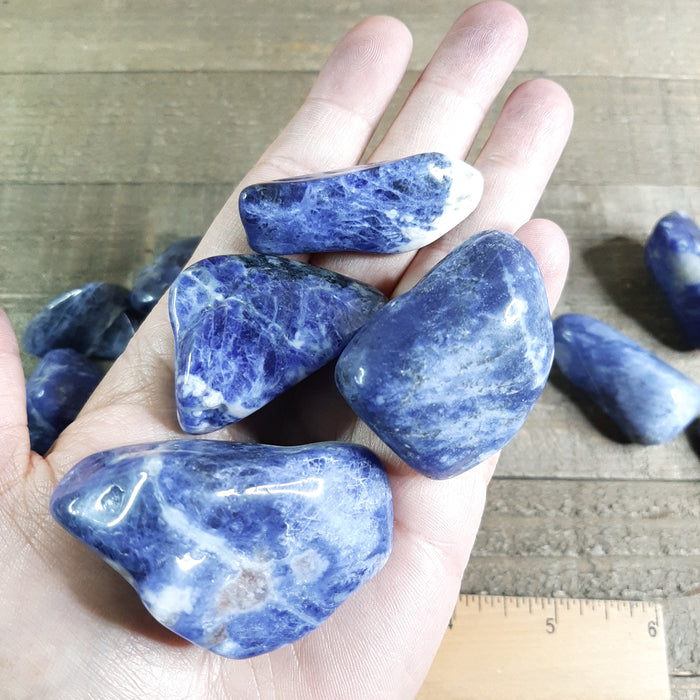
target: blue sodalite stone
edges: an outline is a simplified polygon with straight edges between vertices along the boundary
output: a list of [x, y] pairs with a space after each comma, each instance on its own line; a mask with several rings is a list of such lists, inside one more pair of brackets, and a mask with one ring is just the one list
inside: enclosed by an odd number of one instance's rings
[[562, 372], [572, 384], [583, 391], [608, 415], [613, 419], [631, 441], [646, 444], [659, 444], [669, 441], [690, 424], [700, 412], [700, 386], [623, 334], [595, 318], [578, 314], [565, 314], [554, 321], [555, 345], [555, 359]]
[[395, 161], [358, 166], [342, 170], [253, 185], [243, 190], [239, 200], [239, 210], [251, 247], [261, 253], [284, 254], [332, 251], [357, 251], [373, 253], [393, 253], [417, 249], [432, 242], [457, 225], [476, 208], [483, 192], [483, 178], [479, 172], [464, 162], [439, 153], [425, 153]]
[[668, 300], [672, 311], [692, 347], [700, 347], [700, 229], [693, 219], [683, 212], [675, 211], [662, 218], [656, 225], [645, 246], [645, 260]]
[[66, 292], [50, 302], [30, 321], [22, 338], [27, 352], [41, 357], [53, 348], [69, 348], [86, 355], [112, 360], [119, 356], [135, 332], [135, 325], [129, 314], [129, 291], [121, 286], [100, 282], [91, 282], [79, 288]]
[[432, 478], [448, 478], [473, 467], [503, 447], [517, 432], [542, 391], [552, 363], [553, 347], [552, 325], [543, 280], [536, 262], [526, 247], [510, 234], [489, 230], [472, 237], [447, 256], [410, 291], [388, 303], [352, 339], [339, 358], [336, 368], [336, 382], [342, 394], [361, 419], [410, 466]]
[[103, 370], [84, 356], [71, 349], [55, 349], [46, 353], [27, 382], [26, 389], [27, 418], [32, 449], [43, 455], [51, 446], [58, 436], [76, 417], [92, 393], [103, 377]]
[[194, 252], [202, 237], [191, 237], [174, 242], [138, 273], [134, 281], [130, 296], [130, 302], [133, 309], [142, 316], [147, 315], [172, 283]]
[[131, 582], [151, 614], [169, 629], [191, 641], [226, 657], [243, 658], [264, 653], [299, 639], [322, 623], [344, 600], [383, 566], [391, 550], [393, 514], [388, 480], [380, 460], [364, 447], [335, 442], [288, 448], [204, 440], [183, 440], [117, 448], [85, 458], [64, 477], [51, 498], [51, 513], [64, 528], [100, 554]]
[[245, 417], [337, 356], [352, 335], [387, 301], [376, 289], [329, 271], [288, 259], [261, 255], [216, 256], [199, 261], [182, 272], [170, 289], [170, 315], [175, 337], [176, 400], [180, 424], [185, 431], [192, 433], [210, 432]]

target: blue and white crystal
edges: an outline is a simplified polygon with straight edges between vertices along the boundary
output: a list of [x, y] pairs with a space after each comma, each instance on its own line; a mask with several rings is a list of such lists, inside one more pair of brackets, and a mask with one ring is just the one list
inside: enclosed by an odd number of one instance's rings
[[434, 241], [456, 226], [476, 208], [483, 191], [483, 178], [479, 172], [464, 162], [439, 153], [424, 153], [395, 161], [357, 166], [342, 170], [252, 185], [242, 191], [239, 201], [240, 214], [251, 247], [260, 253], [285, 254], [331, 251], [358, 251], [372, 253], [394, 253], [418, 249]]
[[567, 379], [597, 404], [620, 428], [631, 441], [644, 444], [660, 444], [669, 441], [688, 426], [700, 413], [700, 386], [625, 335], [599, 320], [582, 314], [565, 314], [554, 321], [555, 345], [555, 361]]
[[202, 237], [191, 237], [174, 242], [138, 273], [134, 281], [130, 295], [130, 302], [133, 309], [139, 314], [143, 316], [148, 314], [175, 279], [194, 252]]
[[48, 352], [42, 357], [26, 384], [26, 397], [27, 417], [31, 448], [42, 455], [49, 449], [58, 436], [76, 417], [102, 378], [104, 373], [98, 365], [76, 351], [69, 349], [55, 349]]
[[686, 213], [675, 211], [659, 220], [645, 245], [645, 260], [666, 297], [673, 313], [691, 346], [700, 348], [700, 229], [694, 220]]
[[379, 459], [365, 448], [337, 442], [287, 448], [203, 440], [183, 440], [117, 448], [90, 456], [79, 463], [60, 482], [51, 499], [51, 513], [63, 527], [94, 550], [129, 580], [152, 615], [169, 629], [196, 644], [228, 657], [243, 658], [267, 652], [299, 639], [320, 625], [354, 591], [373, 576], [389, 557], [392, 539], [392, 503], [387, 477]]
[[210, 432], [247, 416], [336, 357], [355, 332], [386, 302], [386, 298], [374, 288], [335, 273], [296, 261], [265, 255], [215, 256], [198, 262], [182, 272], [170, 289], [170, 315], [175, 337], [176, 400], [180, 424], [185, 431], [192, 433]]
[[339, 358], [336, 368], [336, 384], [354, 411], [394, 452], [413, 468], [432, 478], [448, 478], [471, 468], [501, 449], [518, 431], [544, 387], [552, 363], [553, 349], [552, 325], [542, 275], [530, 251], [512, 235], [498, 231], [487, 231], [472, 237], [447, 256], [410, 291], [386, 304], [352, 339]]
[[30, 321], [24, 333], [23, 340], [27, 352], [41, 357], [50, 350], [60, 348], [69, 348], [86, 355], [112, 360], [120, 355], [135, 332], [135, 324], [130, 316], [129, 291], [121, 286], [100, 282], [91, 282], [79, 288], [66, 292], [50, 302]]

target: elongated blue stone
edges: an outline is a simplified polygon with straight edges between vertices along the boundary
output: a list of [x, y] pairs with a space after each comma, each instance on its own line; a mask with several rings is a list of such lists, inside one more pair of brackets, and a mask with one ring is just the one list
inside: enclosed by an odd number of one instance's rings
[[431, 270], [412, 290], [388, 303], [352, 339], [339, 358], [336, 368], [336, 382], [341, 392], [358, 416], [400, 457], [417, 471], [434, 478], [448, 478], [473, 467], [503, 447], [521, 426], [544, 387], [552, 363], [553, 347], [552, 325], [543, 280], [536, 262], [526, 247], [510, 234], [488, 230], [466, 241]]
[[77, 416], [83, 406], [103, 377], [103, 371], [99, 366], [74, 350], [66, 349], [55, 349], [46, 353], [40, 361], [26, 384], [26, 394], [27, 416], [31, 445], [33, 450], [43, 455], [51, 446], [58, 436]]
[[203, 433], [215, 430], [245, 417], [337, 356], [350, 338], [387, 300], [376, 289], [329, 271], [288, 259], [262, 255], [215, 256], [198, 262], [182, 272], [170, 289], [170, 315], [175, 337], [176, 399], [180, 423], [185, 432]]
[[242, 191], [239, 201], [240, 215], [252, 248], [261, 253], [284, 254], [332, 251], [358, 251], [372, 253], [393, 253], [417, 249], [432, 242], [456, 226], [476, 208], [483, 192], [483, 178], [479, 172], [464, 162], [438, 153], [425, 153], [395, 161], [358, 166], [342, 170], [252, 185]]
[[41, 357], [51, 349], [70, 348], [87, 356], [114, 359], [120, 355], [135, 332], [134, 324], [129, 315], [129, 291], [120, 286], [101, 282], [91, 282], [79, 288], [64, 293], [47, 304], [28, 324], [23, 337], [24, 346], [28, 352]]
[[202, 237], [192, 237], [179, 240], [169, 246], [137, 274], [133, 284], [130, 296], [130, 302], [133, 309], [142, 316], [147, 315], [172, 283], [194, 252]]
[[614, 420], [631, 441], [646, 444], [659, 444], [669, 441], [688, 426], [700, 412], [700, 387], [687, 377], [620, 332], [593, 317], [577, 314], [565, 314], [554, 321], [555, 345], [555, 359], [562, 372], [572, 384], [580, 389]]
[[673, 313], [692, 347], [700, 347], [700, 229], [693, 219], [685, 213], [675, 211], [659, 220], [645, 245], [645, 260], [666, 297]]
[[79, 463], [62, 479], [51, 498], [51, 513], [63, 527], [101, 555], [133, 585], [150, 613], [173, 632], [220, 655], [242, 658], [264, 653], [299, 639], [322, 623], [344, 600], [383, 566], [391, 550], [393, 514], [388, 480], [380, 460], [365, 448], [337, 442], [287, 448], [203, 440], [183, 440], [117, 448], [90, 456]]

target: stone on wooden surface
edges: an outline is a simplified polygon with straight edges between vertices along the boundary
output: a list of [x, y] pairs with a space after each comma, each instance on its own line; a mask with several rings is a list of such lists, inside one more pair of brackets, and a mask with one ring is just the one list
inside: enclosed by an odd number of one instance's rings
[[51, 513], [66, 530], [95, 550], [130, 581], [153, 616], [172, 631], [201, 646], [228, 657], [243, 658], [267, 652], [298, 639], [318, 626], [355, 590], [373, 576], [384, 564], [391, 550], [393, 514], [387, 477], [379, 459], [364, 447], [340, 443], [321, 443], [293, 448], [203, 440], [182, 440], [117, 448], [88, 457], [75, 466], [58, 485], [51, 499]]
[[565, 314], [554, 321], [555, 343], [555, 359], [562, 372], [570, 382], [593, 400], [606, 414], [612, 418], [631, 441], [646, 444], [659, 444], [669, 441], [688, 426], [700, 412], [700, 386], [625, 335], [599, 320], [581, 314]]
[[71, 349], [54, 349], [45, 354], [26, 383], [27, 418], [31, 444], [33, 450], [43, 455], [51, 446], [58, 436], [76, 417], [102, 378], [104, 373], [99, 366], [82, 355]]
[[411, 467], [433, 478], [448, 478], [473, 467], [503, 447], [517, 432], [543, 389], [551, 366], [553, 350], [552, 324], [542, 277], [534, 257], [514, 236], [498, 231], [487, 231], [468, 240], [446, 257], [411, 290], [390, 302], [355, 335], [341, 355], [336, 366], [336, 381], [342, 394], [360, 418]]
[[201, 240], [201, 237], [191, 237], [174, 242], [138, 273], [134, 281], [130, 296], [130, 302], [133, 309], [142, 316], [147, 315], [172, 283], [192, 255], [195, 249]]
[[210, 432], [245, 417], [337, 356], [350, 338], [387, 300], [374, 288], [329, 271], [288, 259], [262, 255], [216, 256], [199, 261], [182, 272], [170, 289], [170, 314], [175, 337], [176, 400], [180, 424], [185, 431], [192, 433]]
[[135, 332], [135, 325], [128, 313], [129, 308], [129, 291], [121, 286], [100, 282], [92, 282], [81, 287], [64, 293], [47, 304], [29, 323], [24, 333], [23, 340], [27, 352], [41, 357], [51, 349], [70, 348], [85, 355], [108, 359], [117, 359]]
[[342, 170], [252, 185], [242, 191], [239, 201], [239, 210], [251, 247], [261, 253], [284, 254], [332, 251], [358, 251], [372, 253], [393, 253], [417, 249], [432, 242], [457, 225], [476, 208], [483, 192], [483, 178], [479, 172], [464, 162], [438, 153], [425, 153], [395, 161], [358, 166]]
[[700, 347], [700, 229], [694, 220], [684, 212], [674, 211], [659, 220], [645, 245], [645, 260], [666, 297], [673, 313], [682, 329], [687, 340], [692, 347]]

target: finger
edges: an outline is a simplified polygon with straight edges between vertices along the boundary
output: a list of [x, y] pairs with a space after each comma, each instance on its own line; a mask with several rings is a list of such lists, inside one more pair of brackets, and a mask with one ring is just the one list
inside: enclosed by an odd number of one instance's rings
[[[489, 108], [519, 59], [527, 39], [527, 28], [521, 13], [505, 2], [484, 2], [469, 8], [455, 22], [414, 87], [395, 120], [369, 159], [373, 161], [388, 160], [426, 151], [439, 151], [457, 158], [465, 158]], [[389, 292], [397, 275], [403, 271], [415, 254], [410, 253], [388, 257], [361, 255], [319, 255], [312, 259], [313, 263], [363, 280]]]
[[[484, 194], [478, 207], [467, 220], [434, 243], [418, 252], [407, 269], [394, 291], [395, 296], [408, 290], [448, 253], [468, 237], [484, 229], [500, 229], [514, 233], [529, 219], [537, 204], [566, 143], [572, 126], [573, 110], [568, 94], [556, 83], [546, 80], [533, 80], [517, 87], [507, 100], [490, 136], [474, 163], [484, 176]], [[552, 245], [560, 245], [559, 238], [552, 240]]]
[[465, 157], [492, 102], [501, 90], [523, 51], [527, 38], [527, 26], [520, 12], [505, 2], [484, 2], [467, 9], [453, 25], [419, 79], [389, 130], [371, 156], [371, 160], [380, 160], [433, 150], [459, 158]]
[[379, 16], [367, 19], [352, 29], [338, 44], [320, 73], [306, 100], [287, 126], [266, 151], [230, 198], [211, 226], [197, 256], [249, 251], [238, 212], [238, 196], [243, 187], [252, 183], [340, 168], [357, 163], [365, 150], [406, 69], [412, 48], [412, 37], [404, 24], [391, 17]]
[[564, 233], [559, 226], [550, 221], [542, 219], [534, 219], [523, 225], [516, 233], [517, 238], [523, 242], [530, 250], [538, 262], [544, 280], [551, 312], [553, 311], [560, 298], [566, 279], [569, 263], [569, 247]]
[[25, 472], [30, 453], [29, 437], [27, 425], [25, 386], [24, 377], [17, 340], [9, 319], [5, 311], [0, 308], [0, 376], [2, 380], [0, 384], [0, 452], [3, 456], [3, 467], [0, 471], [0, 483], [4, 485], [19, 477]]

